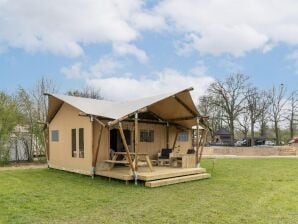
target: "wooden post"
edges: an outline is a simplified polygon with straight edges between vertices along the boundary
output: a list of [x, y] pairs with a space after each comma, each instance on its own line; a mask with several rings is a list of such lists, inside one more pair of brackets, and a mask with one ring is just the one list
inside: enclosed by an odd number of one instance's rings
[[173, 153], [176, 145], [178, 135], [179, 131], [178, 133], [178, 129], [176, 126], [176, 131], [174, 140], [172, 148], [172, 151]]
[[202, 157], [204, 146], [207, 140], [208, 130], [209, 129], [204, 129], [203, 137], [203, 141], [201, 146], [200, 155], [198, 161], [198, 163], [199, 165]]
[[96, 171], [96, 169], [94, 165], [93, 167], [94, 153], [95, 149], [94, 142], [94, 119], [93, 115], [90, 115], [89, 119], [90, 117], [91, 127], [91, 135], [92, 151], [92, 155], [91, 153], [92, 157], [91, 156], [92, 163], [92, 167], [91, 174], [92, 178], [94, 178]]
[[166, 128], [166, 147], [168, 150], [169, 146], [169, 124], [167, 121]]
[[[100, 146], [102, 134], [104, 127], [101, 122], [100, 123], [98, 119], [95, 119], [95, 121], [97, 121], [100, 125], [100, 129], [98, 141], [97, 146], [95, 150], [92, 154], [92, 162], [93, 176], [95, 175], [96, 169], [97, 160]], [[93, 137], [94, 132], [93, 134], [94, 126], [93, 128], [94, 124], [95, 123], [92, 123], [92, 135]], [[93, 142], [93, 138], [92, 137], [92, 142]], [[93, 122], [93, 118], [92, 121]]]
[[93, 155], [92, 166], [94, 167], [96, 166], [98, 154], [100, 146], [102, 133], [103, 132], [103, 128], [102, 125], [100, 129], [99, 136], [97, 146], [95, 151]]
[[138, 161], [139, 145], [139, 135], [138, 120], [138, 114], [136, 111], [135, 115], [135, 119], [134, 124], [135, 124], [134, 131], [134, 144], [135, 144], [134, 146], [136, 155], [135, 156], [135, 169], [137, 172], [138, 168]]
[[47, 138], [46, 147], [46, 155], [47, 159], [46, 157], [47, 161], [49, 167], [50, 155], [50, 134], [49, 125], [47, 122], [46, 126], [47, 125], [46, 129], [47, 127], [47, 134], [48, 134]]
[[125, 137], [122, 126], [121, 122], [119, 122], [119, 130], [121, 137], [125, 150], [127, 154], [128, 161], [130, 165], [130, 167], [134, 174], [135, 174], [135, 170], [132, 160], [129, 150]]
[[202, 136], [201, 136], [199, 141], [199, 118], [197, 117], [196, 132], [196, 155], [195, 153], [196, 159], [196, 163], [198, 166], [198, 162], [199, 150], [202, 138]]

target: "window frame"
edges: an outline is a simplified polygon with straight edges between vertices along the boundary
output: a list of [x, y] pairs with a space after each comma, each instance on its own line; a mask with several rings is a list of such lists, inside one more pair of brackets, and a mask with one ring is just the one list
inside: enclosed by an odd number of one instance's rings
[[154, 137], [154, 130], [152, 129], [141, 129], [140, 132], [140, 137], [139, 135], [140, 141], [140, 142], [153, 143], [154, 143], [155, 138]]
[[[59, 130], [51, 130], [51, 141], [54, 142], [59, 142]], [[54, 135], [55, 134], [57, 135]], [[56, 137], [53, 137], [54, 136]]]
[[177, 136], [177, 141], [182, 142], [188, 142], [189, 140], [189, 132], [187, 131], [180, 131]]

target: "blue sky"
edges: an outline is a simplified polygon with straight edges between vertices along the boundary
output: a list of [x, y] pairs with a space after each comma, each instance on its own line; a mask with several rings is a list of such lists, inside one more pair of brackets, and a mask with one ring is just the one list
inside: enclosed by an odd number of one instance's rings
[[252, 1], [240, 4], [234, 0], [218, 1], [170, 0], [145, 2], [136, 0], [118, 1], [78, 1], [71, 4], [66, 0], [41, 3], [33, 0], [13, 1], [0, 0], [0, 89], [10, 92], [14, 91], [20, 86], [31, 88], [43, 75], [57, 81], [61, 93], [71, 89], [82, 88], [87, 85], [100, 89], [106, 99], [121, 100], [166, 92], [191, 86], [195, 86], [194, 97], [203, 94], [209, 84], [216, 78], [220, 79], [230, 74], [239, 72], [249, 75], [252, 83], [261, 88], [267, 88], [284, 83], [291, 90], [297, 89], [298, 77], [298, 3], [294, 1]]

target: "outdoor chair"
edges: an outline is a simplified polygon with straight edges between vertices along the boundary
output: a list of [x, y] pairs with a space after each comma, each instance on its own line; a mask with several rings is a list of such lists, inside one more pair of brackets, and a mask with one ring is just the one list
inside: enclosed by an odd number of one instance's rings
[[188, 149], [186, 154], [195, 154], [195, 150], [192, 148], [190, 149]]
[[172, 153], [172, 149], [167, 148], [163, 148], [159, 154], [158, 152], [158, 165], [162, 165], [169, 164], [170, 162], [170, 154]]

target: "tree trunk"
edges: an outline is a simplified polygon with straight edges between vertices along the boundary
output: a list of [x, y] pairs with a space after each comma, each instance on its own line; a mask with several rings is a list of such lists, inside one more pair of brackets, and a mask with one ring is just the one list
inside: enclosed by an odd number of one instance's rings
[[294, 116], [295, 115], [291, 114], [290, 123], [290, 138], [293, 139], [294, 137]]
[[266, 123], [265, 122], [261, 122], [261, 125], [260, 136], [264, 138], [266, 137]]
[[275, 127], [274, 125], [275, 133], [276, 141], [276, 145], [280, 145], [279, 132], [278, 126], [278, 122], [276, 120], [274, 123]]
[[251, 122], [251, 146], [254, 146], [255, 144], [254, 131], [254, 122]]
[[232, 119], [234, 118], [230, 119], [230, 126], [229, 124], [230, 128], [230, 130], [231, 134], [230, 132], [231, 136], [231, 144], [234, 145], [234, 119]]

